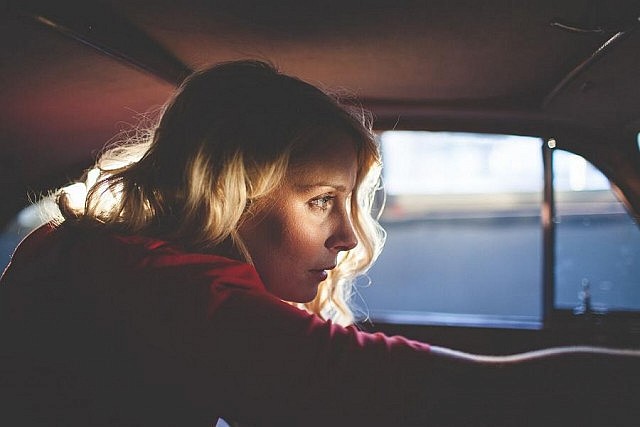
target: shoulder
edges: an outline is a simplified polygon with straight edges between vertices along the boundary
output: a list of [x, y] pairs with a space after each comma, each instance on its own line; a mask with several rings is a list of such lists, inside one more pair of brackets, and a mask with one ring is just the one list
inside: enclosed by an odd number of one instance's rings
[[106, 278], [124, 283], [134, 281], [139, 283], [152, 282], [159, 286], [163, 283], [185, 284], [190, 283], [200, 283], [210, 286], [224, 285], [263, 291], [264, 287], [254, 267], [247, 263], [213, 254], [186, 250], [179, 245], [166, 240], [147, 236], [122, 234], [98, 227], [87, 227], [65, 222], [60, 225], [48, 224], [34, 231], [21, 243], [12, 260], [13, 267], [27, 266], [31, 268], [38, 266], [47, 269], [64, 269], [73, 276], [94, 277], [98, 280]]

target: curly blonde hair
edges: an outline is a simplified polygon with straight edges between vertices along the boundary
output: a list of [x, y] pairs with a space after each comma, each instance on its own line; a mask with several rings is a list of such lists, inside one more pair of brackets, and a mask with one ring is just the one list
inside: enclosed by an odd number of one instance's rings
[[381, 165], [379, 150], [366, 115], [362, 110], [345, 106], [338, 99], [303, 81], [281, 73], [268, 63], [257, 61], [238, 61], [221, 64], [195, 73], [185, 81], [165, 107], [155, 128], [119, 143], [105, 151], [82, 183], [74, 184], [86, 189], [85, 195], [74, 201], [72, 186], [58, 192], [57, 202], [64, 220], [73, 220], [81, 224], [98, 225], [122, 233], [152, 236], [175, 242], [190, 250], [216, 253], [252, 262], [238, 229], [244, 220], [254, 213], [255, 202], [274, 191], [282, 182], [289, 167], [311, 146], [321, 143], [328, 134], [345, 134], [355, 142], [358, 161], [356, 184], [351, 203], [352, 222], [359, 244], [341, 256], [338, 265], [321, 284], [316, 298], [303, 306], [309, 311], [341, 324], [350, 324], [355, 319], [348, 303], [352, 295], [354, 280], [368, 269], [382, 249], [385, 234], [371, 213], [379, 180]]

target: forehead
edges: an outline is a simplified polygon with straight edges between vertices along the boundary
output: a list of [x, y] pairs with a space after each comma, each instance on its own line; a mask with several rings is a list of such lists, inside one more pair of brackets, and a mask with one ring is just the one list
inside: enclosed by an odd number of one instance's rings
[[358, 166], [356, 145], [352, 138], [345, 136], [333, 136], [312, 146], [291, 162], [287, 175], [291, 179], [298, 183], [310, 184], [315, 181], [322, 182], [330, 180], [350, 188], [354, 187]]

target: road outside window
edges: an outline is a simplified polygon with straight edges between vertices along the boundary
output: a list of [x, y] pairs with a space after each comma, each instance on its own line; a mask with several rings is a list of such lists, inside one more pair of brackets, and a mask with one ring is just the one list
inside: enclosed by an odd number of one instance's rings
[[541, 319], [542, 243], [540, 207], [543, 195], [543, 169], [541, 151], [542, 139], [529, 137], [460, 133], [392, 131], [380, 133], [384, 164], [384, 180], [387, 193], [387, 205], [381, 220], [388, 234], [387, 245], [377, 264], [370, 271], [371, 284], [361, 283], [357, 304], [362, 305], [362, 312], [373, 320], [408, 323], [436, 323], [482, 325], [486, 326], [512, 324], [524, 327], [538, 325]]

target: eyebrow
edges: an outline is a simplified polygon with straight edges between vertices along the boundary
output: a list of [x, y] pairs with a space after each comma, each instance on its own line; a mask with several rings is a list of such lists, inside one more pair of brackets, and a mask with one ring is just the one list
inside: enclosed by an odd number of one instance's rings
[[321, 187], [329, 187], [333, 188], [337, 191], [340, 192], [347, 192], [347, 188], [344, 185], [327, 182], [318, 182], [320, 183], [308, 184], [296, 184], [295, 186], [300, 189], [304, 191], [308, 191], [314, 188]]

